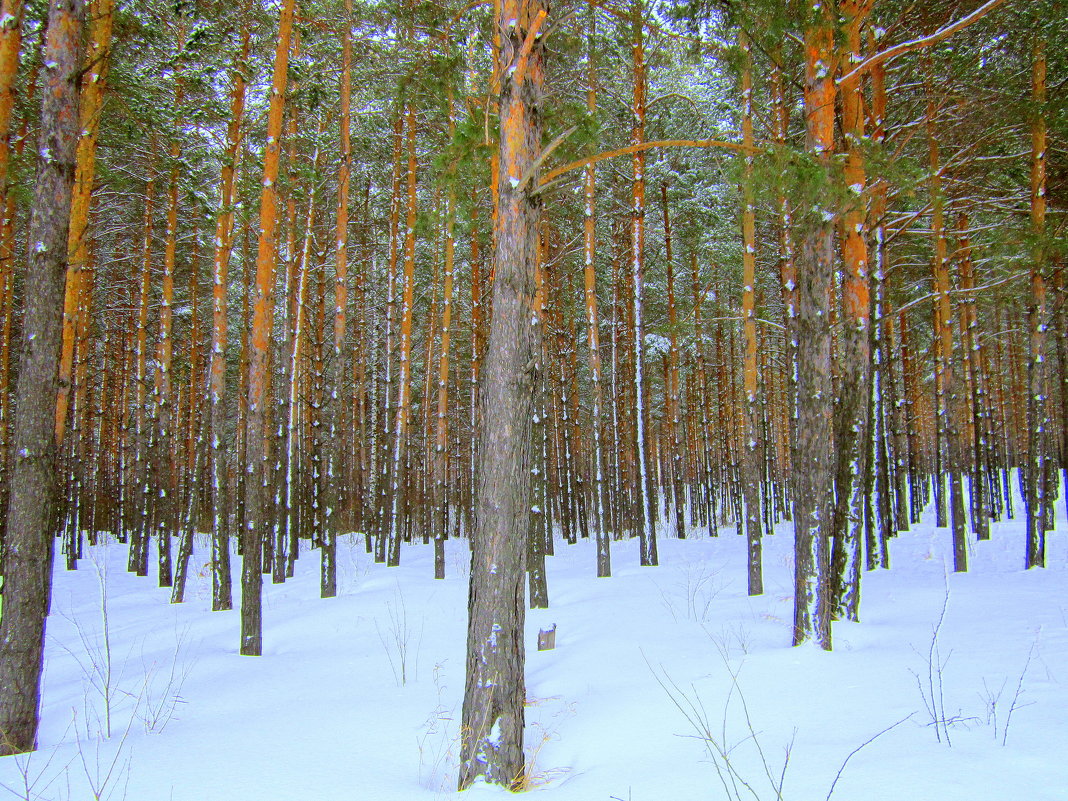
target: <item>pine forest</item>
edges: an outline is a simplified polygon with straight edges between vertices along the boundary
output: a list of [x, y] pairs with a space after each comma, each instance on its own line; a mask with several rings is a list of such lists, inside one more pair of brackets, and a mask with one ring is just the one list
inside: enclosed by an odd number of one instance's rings
[[[468, 0], [3, 0], [0, 12], [0, 798], [413, 799], [536, 789], [558, 799], [686, 799], [923, 798], [1063, 799], [1068, 705], [1068, 527], [1068, 5], [1061, 0]], [[359, 733], [345, 734], [344, 693], [294, 724], [331, 766], [356, 748], [389, 755], [417, 740], [420, 772], [360, 767], [356, 786], [300, 764], [301, 747], [279, 730], [269, 748], [235, 746], [229, 767], [202, 768], [198, 787], [145, 766], [187, 762], [182, 737], [215, 730], [222, 710], [253, 732], [263, 707], [300, 707], [300, 685], [367, 686]], [[926, 787], [878, 771], [984, 728], [983, 747], [1020, 750], [970, 754], [956, 783]], [[585, 692], [618, 672], [617, 722], [582, 723]], [[868, 681], [851, 714], [832, 694], [787, 726], [798, 697]], [[177, 652], [220, 667], [187, 704]], [[203, 645], [171, 633], [170, 657], [144, 656], [155, 633], [182, 626]], [[956, 703], [950, 676], [974, 648], [976, 672]], [[900, 697], [874, 677], [891, 663], [905, 679]], [[954, 774], [928, 756], [913, 775]], [[821, 765], [801, 765], [806, 732]], [[996, 778], [992, 760], [1029, 767]], [[242, 686], [272, 674], [252, 702]], [[391, 736], [388, 719], [419, 718]], [[835, 748], [818, 733], [844, 727]]]

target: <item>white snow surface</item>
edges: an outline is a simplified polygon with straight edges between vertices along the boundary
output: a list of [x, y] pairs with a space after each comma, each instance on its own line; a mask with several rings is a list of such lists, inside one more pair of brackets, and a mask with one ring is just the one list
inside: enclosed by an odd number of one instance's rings
[[[745, 539], [726, 526], [716, 538], [696, 529], [684, 542], [660, 535], [660, 567], [639, 568], [637, 541], [613, 542], [613, 579], [596, 579], [594, 542], [558, 543], [547, 563], [551, 609], [527, 612], [527, 745], [531, 792], [548, 801], [699, 801], [728, 798], [704, 741], [668, 696], [703, 718], [730, 753], [731, 768], [756, 791], [741, 798], [775, 799], [767, 773], [777, 781], [789, 746], [783, 800], [823, 801], [849, 754], [880, 732], [906, 719], [851, 756], [833, 791], [836, 801], [1064, 801], [1068, 796], [1068, 582], [1064, 503], [1060, 500], [1055, 533], [1048, 534], [1047, 568], [1024, 571], [1023, 520], [992, 524], [990, 542], [970, 542], [971, 572], [953, 575], [949, 529], [934, 528], [931, 518], [891, 541], [892, 569], [863, 573], [861, 623], [834, 623], [834, 652], [790, 647], [793, 581], [791, 524], [782, 522], [764, 542], [765, 594], [746, 596]], [[465, 648], [468, 558], [466, 541], [448, 541], [446, 580], [434, 581], [430, 546], [404, 546], [400, 568], [375, 565], [356, 536], [339, 542], [339, 597], [318, 598], [318, 554], [305, 552], [285, 585], [264, 585], [264, 656], [238, 656], [238, 611], [211, 613], [208, 548], [198, 544], [184, 605], [169, 605], [169, 592], [125, 571], [126, 547], [113, 542], [90, 548], [78, 571], [66, 572], [59, 557], [48, 628], [40, 748], [34, 755], [0, 758], [0, 798], [196, 801], [409, 801], [511, 795], [481, 782], [465, 794], [455, 793]], [[102, 692], [104, 653], [101, 590], [105, 597], [112, 666], [111, 737], [107, 738]], [[919, 687], [941, 689], [951, 746], [938, 742]], [[535, 651], [537, 631], [557, 624], [556, 650]], [[930, 679], [932, 633], [945, 602], [946, 609]], [[235, 559], [235, 596], [241, 560]]]

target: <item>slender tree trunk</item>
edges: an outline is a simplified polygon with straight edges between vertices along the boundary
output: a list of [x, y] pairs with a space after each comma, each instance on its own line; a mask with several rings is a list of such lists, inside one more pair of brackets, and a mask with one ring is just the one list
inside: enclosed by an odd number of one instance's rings
[[[649, 467], [643, 368], [644, 346], [643, 298], [644, 292], [645, 198], [645, 151], [638, 151], [633, 154], [631, 222], [631, 274], [633, 285], [634, 333], [634, 408], [637, 466], [637, 489], [641, 508], [639, 517], [640, 563], [644, 566], [658, 565], [656, 538], [656, 502], [650, 490], [651, 479]], [[644, 31], [644, 14], [642, 0], [635, 0], [632, 11], [634, 92], [632, 111], [635, 119], [630, 140], [634, 146], [643, 142], [646, 105], [646, 84], [643, 35]]]
[[151, 282], [152, 211], [154, 188], [154, 181], [151, 175], [145, 189], [142, 256], [136, 337], [134, 382], [135, 386], [135, 446], [133, 480], [136, 484], [133, 501], [136, 507], [134, 527], [130, 541], [128, 570], [139, 576], [147, 576], [147, 549], [150, 479], [147, 461], [148, 447], [151, 437], [148, 430], [147, 409], [147, 336], [149, 297]]
[[1045, 567], [1045, 526], [1047, 495], [1046, 466], [1046, 433], [1048, 429], [1046, 398], [1044, 349], [1047, 324], [1045, 270], [1046, 164], [1047, 137], [1044, 107], [1046, 96], [1046, 72], [1045, 41], [1039, 37], [1033, 47], [1032, 100], [1036, 107], [1031, 124], [1031, 166], [1030, 221], [1035, 243], [1031, 260], [1031, 304], [1028, 315], [1030, 324], [1027, 378], [1028, 382], [1027, 403], [1028, 449], [1027, 453], [1025, 502], [1027, 537], [1025, 567]]
[[224, 442], [226, 438], [226, 381], [228, 332], [227, 297], [229, 266], [233, 246], [237, 172], [240, 160], [246, 84], [243, 67], [250, 51], [250, 33], [246, 16], [242, 20], [240, 57], [234, 65], [230, 118], [227, 130], [227, 150], [222, 171], [220, 208], [217, 216], [213, 265], [213, 323], [209, 380], [210, 426], [211, 432], [210, 457], [212, 525], [212, 611], [230, 610], [233, 606], [231, 579], [228, 481]]
[[[596, 193], [596, 166], [592, 162], [586, 166], [584, 176], [584, 287], [590, 374], [592, 383], [591, 433], [593, 438], [594, 480], [593, 492], [596, 524], [597, 577], [611, 576], [610, 524], [606, 516], [608, 511], [605, 496], [604, 458], [602, 442], [602, 406], [603, 402], [598, 313], [596, 289], [596, 219], [595, 215]], [[588, 77], [587, 98], [587, 112], [594, 117], [597, 107], [597, 82], [594, 57], [594, 46], [596, 30], [596, 10], [591, 2], [588, 15], [587, 46]]]
[[417, 210], [417, 167], [415, 145], [415, 132], [416, 122], [414, 106], [409, 102], [407, 113], [407, 171], [406, 218], [400, 340], [400, 367], [398, 377], [397, 403], [395, 415], [390, 494], [391, 508], [389, 523], [389, 546], [387, 560], [388, 566], [398, 566], [400, 562], [400, 546], [407, 516], [403, 505], [406, 477], [404, 468], [410, 416], [412, 371], [411, 367], [415, 253], [415, 230]]
[[[471, 263], [471, 350], [469, 427], [471, 431], [468, 457], [469, 461], [468, 480], [468, 511], [469, 537], [474, 534], [475, 500], [478, 477], [478, 437], [480, 414], [479, 389], [480, 389], [483, 351], [482, 318], [483, 293], [482, 286], [482, 260], [479, 248], [479, 235], [473, 226], [476, 218], [476, 206], [472, 204]], [[547, 506], [543, 510], [543, 514], [548, 515]]]
[[752, 63], [748, 35], [743, 32], [738, 39], [742, 53], [742, 134], [744, 146], [742, 184], [743, 291], [742, 295], [743, 329], [745, 348], [743, 375], [745, 399], [745, 441], [743, 445], [742, 486], [744, 502], [744, 527], [747, 540], [747, 561], [748, 595], [753, 596], [763, 594], [761, 548], [762, 530], [761, 526], [760, 485], [762, 439], [759, 424], [757, 341], [755, 309], [756, 303], [756, 264], [755, 197], [753, 178], [753, 142]]
[[343, 502], [341, 488], [346, 438], [342, 436], [345, 406], [340, 402], [346, 368], [346, 313], [348, 302], [348, 235], [351, 158], [351, 28], [352, 0], [346, 0], [344, 27], [342, 33], [342, 70], [340, 92], [341, 113], [340, 126], [340, 157], [335, 235], [336, 247], [335, 270], [332, 373], [326, 395], [329, 406], [327, 413], [329, 429], [326, 474], [326, 503], [323, 536], [320, 552], [320, 597], [335, 597], [337, 590], [336, 541], [341, 529]]
[[[176, 421], [172, 388], [174, 279], [177, 260], [179, 201], [179, 174], [178, 159], [181, 153], [177, 130], [169, 150], [172, 163], [168, 194], [167, 223], [163, 271], [163, 288], [160, 311], [160, 334], [157, 350], [157, 363], [153, 410], [156, 425], [152, 433], [156, 441], [156, 447], [152, 459], [156, 488], [156, 516], [158, 583], [160, 587], [172, 587], [173, 573], [171, 538], [177, 527], [177, 491], [176, 474], [177, 466], [172, 454], [172, 439], [175, 433], [172, 429]], [[184, 94], [180, 72], [176, 75], [175, 98], [175, 113], [177, 118]], [[179, 53], [184, 45], [186, 25], [184, 19], [180, 23]]]
[[[928, 101], [927, 118], [927, 129], [931, 176], [929, 183], [932, 207], [932, 226], [934, 237], [934, 282], [937, 295], [936, 316], [937, 323], [936, 332], [940, 353], [941, 381], [938, 402], [946, 424], [940, 430], [946, 441], [946, 469], [949, 479], [949, 504], [955, 572], [967, 571], [967, 549], [961, 480], [960, 440], [955, 402], [956, 388], [953, 371], [954, 349], [949, 277], [944, 230], [944, 200], [939, 149], [934, 128], [935, 101], [932, 95]], [[941, 484], [941, 478], [936, 472], [935, 480]]]
[[257, 656], [262, 654], [262, 540], [266, 525], [268, 500], [267, 489], [269, 446], [267, 425], [269, 385], [268, 364], [273, 313], [275, 264], [277, 257], [277, 181], [279, 169], [280, 142], [290, 41], [293, 25], [295, 0], [282, 0], [270, 98], [261, 197], [259, 236], [253, 316], [251, 325], [248, 394], [247, 472], [247, 518], [243, 548], [241, 624], [241, 655]]
[[535, 274], [540, 199], [529, 191], [538, 184], [533, 171], [540, 152], [544, 41], [537, 35], [546, 15], [538, 0], [503, 0], [500, 11], [502, 77], [499, 145], [501, 181], [495, 223], [496, 251], [492, 325], [486, 359], [477, 510], [471, 563], [466, 683], [462, 715], [459, 788], [466, 789], [481, 775], [490, 783], [516, 788], [524, 781], [524, 605], [525, 543], [531, 529], [531, 431], [536, 380], [537, 326], [530, 325], [535, 312]]
[[[447, 193], [445, 214], [443, 284], [440, 355], [438, 364], [437, 407], [433, 463], [433, 499], [434, 517], [433, 524], [435, 555], [435, 579], [445, 579], [445, 541], [448, 535], [450, 502], [449, 483], [448, 417], [449, 407], [449, 365], [455, 262], [455, 190], [450, 186]], [[454, 132], [455, 126], [452, 99], [450, 95], [449, 104], [449, 129]]]
[[989, 428], [983, 377], [981, 347], [978, 328], [972, 250], [968, 235], [968, 216], [962, 212], [958, 218], [958, 231], [961, 289], [965, 291], [961, 322], [963, 326], [962, 342], [972, 380], [970, 397], [974, 434], [970, 481], [972, 528], [979, 540], [990, 539], [988, 505], [986, 498], [986, 454]]
[[697, 369], [695, 393], [700, 415], [698, 437], [698, 464], [697, 486], [703, 505], [706, 510], [704, 523], [709, 527], [709, 536], [715, 536], [717, 532], [716, 501], [712, 476], [713, 459], [710, 404], [711, 400], [708, 385], [707, 362], [704, 327], [702, 317], [702, 309], [705, 293], [701, 286], [696, 253], [691, 253], [691, 259], [694, 329]]
[[[289, 384], [285, 405], [284, 474], [279, 492], [283, 495], [276, 524], [275, 555], [272, 580], [275, 584], [284, 582], [287, 572], [287, 552], [291, 558], [304, 518], [315, 515], [316, 506], [300, 502], [300, 460], [305, 448], [300, 448], [300, 412], [303, 396], [314, 395], [314, 391], [308, 384], [307, 377], [302, 381], [302, 365], [306, 355], [306, 345], [310, 340], [308, 319], [308, 285], [315, 255], [312, 243], [315, 215], [316, 192], [321, 161], [321, 149], [317, 144], [315, 152], [308, 194], [306, 220], [298, 270], [295, 277], [297, 281], [288, 368]], [[317, 142], [321, 139], [325, 129], [326, 117], [322, 116], [318, 129]], [[316, 339], [321, 335], [322, 325], [315, 325], [312, 332]], [[306, 438], [314, 458], [318, 451]], [[316, 407], [314, 399], [311, 405], [313, 414]], [[313, 484], [318, 479], [313, 475]]]
[[1054, 320], [1054, 325], [1059, 371], [1059, 387], [1061, 411], [1061, 426], [1060, 437], [1061, 445], [1060, 456], [1066, 515], [1068, 512], [1068, 316], [1065, 268], [1063, 261], [1060, 261], [1054, 273], [1054, 284], [1057, 310]]
[[198, 272], [197, 231], [194, 229], [190, 260], [188, 293], [190, 313], [189, 358], [189, 377], [187, 388], [185, 410], [179, 404], [177, 420], [185, 419], [185, 451], [181, 460], [176, 504], [180, 504], [181, 519], [178, 524], [179, 542], [171, 599], [172, 604], [184, 602], [189, 563], [192, 556], [194, 533], [198, 524], [198, 503], [200, 492], [200, 462], [203, 442], [200, 409], [205, 384], [202, 364], [199, 299], [197, 282]]
[[[797, 325], [798, 303], [797, 270], [794, 245], [793, 216], [786, 195], [786, 186], [779, 185], [776, 200], [778, 215], [779, 245], [779, 273], [781, 284], [785, 346], [785, 355], [787, 430], [788, 453], [792, 453], [795, 447], [797, 416]], [[773, 67], [771, 84], [774, 116], [774, 140], [779, 147], [785, 146], [788, 133], [789, 118], [781, 66], [777, 64]], [[791, 505], [795, 494], [793, 487], [794, 470], [788, 469], [783, 471], [787, 478], [787, 519], [792, 519]]]
[[[552, 543], [552, 516], [548, 512], [553, 502], [548, 469], [548, 411], [546, 407], [549, 391], [551, 359], [546, 335], [548, 283], [542, 243], [544, 236], [539, 234], [535, 255], [535, 301], [536, 323], [533, 318], [531, 323], [539, 329], [535, 335], [539, 344], [536, 361], [546, 367], [541, 372], [534, 390], [535, 396], [531, 473], [538, 478], [531, 490], [533, 500], [530, 531], [527, 537], [526, 558], [526, 569], [528, 581], [528, 600], [530, 608], [548, 608], [549, 604], [547, 580], [545, 570], [545, 556]], [[545, 226], [538, 224], [543, 232]]]
[[0, 756], [30, 751], [36, 747], [46, 617], [50, 606], [54, 532], [58, 519], [57, 508], [55, 419], [70, 206], [75, 170], [78, 124], [77, 73], [80, 63], [84, 8], [80, 0], [51, 0], [44, 52], [44, 81], [38, 149], [40, 153], [29, 230], [30, 247], [20, 368], [17, 380], [14, 425], [14, 454], [6, 524], [4, 593], [0, 621]]

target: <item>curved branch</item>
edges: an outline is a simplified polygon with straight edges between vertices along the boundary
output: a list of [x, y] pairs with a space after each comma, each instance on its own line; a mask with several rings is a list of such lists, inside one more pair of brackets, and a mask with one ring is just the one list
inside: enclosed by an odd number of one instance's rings
[[840, 85], [879, 65], [884, 65], [901, 55], [908, 52], [935, 44], [978, 21], [987, 14], [1006, 2], [1008, 0], [989, 0], [975, 11], [927, 36], [901, 43], [873, 55], [836, 81]]
[[719, 140], [654, 140], [595, 154], [553, 169], [544, 175], [539, 182], [539, 186], [543, 186], [564, 174], [607, 159], [631, 154], [659, 147], [685, 147], [708, 148], [722, 148], [739, 152], [759, 153], [762, 149], [755, 147], [747, 147], [741, 144]]

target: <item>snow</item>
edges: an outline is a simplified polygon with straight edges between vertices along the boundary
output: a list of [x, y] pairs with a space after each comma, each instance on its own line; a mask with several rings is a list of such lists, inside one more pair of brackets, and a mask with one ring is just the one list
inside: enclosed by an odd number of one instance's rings
[[[746, 541], [727, 526], [714, 539], [697, 530], [687, 540], [659, 539], [660, 568], [638, 567], [638, 541], [612, 542], [614, 578], [595, 579], [596, 544], [558, 545], [547, 562], [550, 609], [527, 611], [527, 742], [533, 790], [547, 801], [701, 801], [725, 797], [712, 755], [683, 711], [730, 751], [730, 765], [764, 798], [774, 798], [757, 746], [776, 781], [790, 746], [783, 799], [824, 799], [849, 753], [889, 728], [848, 760], [831, 796], [838, 801], [897, 801], [901, 799], [1062, 801], [1068, 797], [1068, 564], [1063, 499], [1057, 503], [1057, 532], [1047, 536], [1048, 568], [1025, 571], [1022, 509], [1017, 498], [1018, 520], [992, 524], [990, 542], [970, 542], [971, 573], [953, 575], [950, 530], [933, 527], [933, 516], [891, 541], [892, 569], [863, 573], [860, 623], [834, 623], [834, 652], [790, 647], [793, 581], [791, 524], [764, 539], [765, 595], [746, 596]], [[293, 580], [264, 587], [264, 656], [238, 657], [238, 611], [212, 613], [208, 544], [198, 542], [184, 605], [170, 605], [168, 591], [125, 572], [126, 547], [113, 543], [87, 549], [79, 571], [67, 573], [58, 559], [48, 632], [40, 749], [35, 755], [0, 758], [0, 797], [22, 798], [23, 770], [35, 799], [83, 799], [114, 764], [101, 798], [262, 801], [289, 799], [396, 801], [513, 796], [480, 783], [465, 795], [455, 794], [466, 628], [468, 554], [465, 540], [447, 540], [447, 579], [433, 580], [433, 548], [405, 545], [399, 569], [374, 564], [357, 536], [338, 539], [338, 598], [318, 598], [318, 554], [303, 553]], [[920, 688], [941, 688], [952, 746], [938, 741]], [[106, 602], [112, 669], [111, 738], [104, 738], [104, 666], [102, 596]], [[556, 649], [535, 651], [537, 631], [557, 624]], [[239, 605], [239, 558], [234, 557], [235, 605]]]

